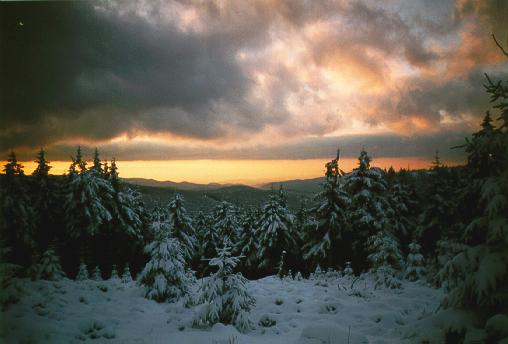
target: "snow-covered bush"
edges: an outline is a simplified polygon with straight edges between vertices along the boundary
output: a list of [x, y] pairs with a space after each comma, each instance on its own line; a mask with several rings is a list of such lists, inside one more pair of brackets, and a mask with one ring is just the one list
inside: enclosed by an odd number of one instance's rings
[[352, 277], [353, 275], [353, 271], [352, 266], [350, 261], [347, 261], [345, 267], [343, 271], [344, 277]]
[[40, 259], [35, 265], [31, 267], [31, 271], [32, 279], [37, 280], [42, 279], [54, 281], [62, 279], [65, 275], [60, 264], [59, 259], [54, 250], [55, 249], [50, 248], [42, 255]]
[[424, 266], [424, 258], [421, 252], [421, 247], [417, 242], [412, 242], [409, 246], [410, 252], [407, 257], [406, 264], [405, 275], [408, 280], [413, 281], [421, 279], [425, 274], [426, 270]]
[[102, 274], [100, 268], [97, 266], [96, 266], [93, 271], [91, 278], [92, 280], [97, 281], [102, 281]]
[[338, 271], [332, 268], [328, 268], [325, 274], [325, 278], [328, 280], [333, 280], [338, 279], [341, 275], [342, 274]]
[[77, 337], [77, 339], [84, 341], [88, 339], [93, 340], [109, 340], [115, 338], [116, 336], [114, 328], [111, 327], [100, 321], [96, 320], [87, 320], [87, 321], [78, 325], [80, 333]]
[[252, 328], [252, 324], [248, 317], [248, 314], [251, 308], [255, 303], [255, 299], [247, 292], [246, 286], [247, 280], [239, 273], [234, 274], [233, 270], [239, 261], [239, 258], [231, 256], [231, 248], [226, 240], [224, 247], [218, 250], [218, 256], [210, 260], [209, 265], [218, 269], [204, 283], [200, 289], [201, 294], [199, 300], [199, 302], [204, 304], [194, 321], [194, 326], [210, 326], [219, 322], [225, 324], [233, 324], [240, 332], [246, 332]]
[[87, 265], [83, 262], [81, 262], [78, 273], [75, 279], [77, 281], [81, 281], [88, 280], [89, 278], [89, 274], [87, 269]]
[[322, 280], [324, 277], [325, 276], [319, 264], [316, 267], [314, 272], [310, 274], [310, 278], [308, 279], [315, 280]]
[[285, 263], [284, 261], [286, 253], [286, 252], [284, 249], [281, 254], [280, 260], [277, 269], [277, 276], [281, 279], [283, 279], [285, 276], [285, 271], [284, 267]]
[[274, 319], [270, 316], [265, 314], [265, 315], [262, 316], [258, 322], [258, 325], [265, 328], [272, 327], [276, 325], [276, 320]]
[[129, 283], [133, 281], [129, 266], [130, 265], [126, 264], [123, 271], [121, 278], [122, 283]]
[[111, 276], [110, 279], [114, 281], [120, 281], [120, 280], [116, 266], [117, 265], [113, 265], [112, 268]]
[[396, 239], [384, 231], [380, 231], [375, 235], [370, 237], [367, 243], [368, 244], [369, 252], [368, 258], [372, 265], [371, 272], [374, 273], [376, 282], [375, 287], [384, 286], [390, 288], [399, 288], [401, 284], [399, 277], [399, 272], [402, 265], [402, 257]]
[[382, 286], [393, 289], [400, 288], [402, 284], [397, 271], [389, 266], [385, 265], [381, 266], [375, 270], [375, 288]]
[[145, 251], [150, 254], [150, 259], [140, 274], [139, 279], [140, 283], [146, 287], [146, 297], [154, 300], [158, 302], [173, 301], [181, 298], [187, 295], [189, 281], [185, 269], [185, 263], [181, 246], [177, 239], [168, 237], [167, 234], [159, 233], [155, 240], [145, 247]]

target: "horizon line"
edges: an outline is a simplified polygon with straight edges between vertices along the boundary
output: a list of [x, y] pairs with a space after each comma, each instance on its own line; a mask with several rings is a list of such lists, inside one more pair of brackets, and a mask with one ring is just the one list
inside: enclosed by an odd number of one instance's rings
[[[120, 177], [124, 179], [133, 178], [151, 179], [160, 182], [189, 183], [206, 185], [211, 184], [241, 184], [251, 186], [255, 186], [268, 183], [277, 183], [292, 180], [302, 180], [318, 178], [324, 176], [325, 164], [332, 159], [321, 159], [314, 159], [226, 159], [151, 160], [116, 160]], [[431, 165], [431, 159], [420, 157], [391, 157], [387, 158], [379, 157], [373, 160], [371, 166], [388, 170], [391, 166], [397, 171], [401, 169], [410, 170], [428, 169]], [[65, 175], [71, 162], [55, 160], [49, 163], [51, 167], [50, 175]], [[358, 158], [341, 158], [339, 163], [343, 171], [348, 172], [354, 169], [358, 164]], [[28, 161], [19, 161], [24, 167], [25, 174], [31, 174], [36, 165], [34, 160]], [[457, 166], [466, 162], [464, 161], [445, 160], [442, 162], [448, 166]], [[6, 161], [1, 161], [1, 165], [5, 165]]]

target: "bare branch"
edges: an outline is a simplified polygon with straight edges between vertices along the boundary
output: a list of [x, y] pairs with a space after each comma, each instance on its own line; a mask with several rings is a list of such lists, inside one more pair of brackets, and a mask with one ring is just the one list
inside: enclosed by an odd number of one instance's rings
[[494, 34], [492, 34], [492, 37], [498, 47], [500, 48], [504, 55], [508, 57], [508, 53], [497, 40]]

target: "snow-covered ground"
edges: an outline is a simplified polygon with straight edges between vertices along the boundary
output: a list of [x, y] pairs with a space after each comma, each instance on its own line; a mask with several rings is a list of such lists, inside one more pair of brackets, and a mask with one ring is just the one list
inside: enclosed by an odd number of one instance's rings
[[67, 279], [57, 282], [23, 280], [22, 285], [25, 293], [20, 302], [12, 306], [5, 312], [0, 314], [0, 343], [69, 343], [86, 341], [116, 343], [235, 343], [239, 344], [256, 343], [292, 343], [307, 344], [330, 343], [381, 343], [416, 342], [411, 335], [419, 320], [434, 312], [438, 307], [443, 295], [442, 291], [431, 288], [419, 282], [404, 282], [401, 290], [375, 290], [369, 276], [358, 280], [351, 290], [351, 280], [347, 278], [333, 278], [319, 281], [309, 280], [281, 280], [276, 277], [269, 277], [248, 283], [248, 290], [258, 301], [249, 315], [256, 328], [246, 334], [239, 333], [234, 327], [218, 324], [210, 329], [192, 329], [192, 321], [197, 307], [186, 308], [180, 303], [158, 303], [144, 298], [144, 288], [134, 283], [124, 284], [110, 280], [99, 282], [91, 281], [77, 282]]

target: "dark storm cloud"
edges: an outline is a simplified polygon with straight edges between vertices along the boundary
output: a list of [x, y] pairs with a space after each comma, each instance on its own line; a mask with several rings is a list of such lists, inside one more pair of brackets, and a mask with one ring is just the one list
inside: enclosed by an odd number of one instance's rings
[[[100, 146], [113, 137], [165, 134], [173, 138], [195, 139], [196, 147], [210, 141], [227, 143], [221, 148], [184, 148], [180, 145], [139, 144], [139, 149], [127, 144], [105, 144], [119, 151], [124, 159], [129, 159], [126, 149], [135, 157], [174, 158], [179, 157], [280, 158], [321, 156], [322, 146], [328, 147], [328, 139], [305, 139], [310, 135], [324, 135], [352, 127], [351, 118], [363, 125], [377, 126], [428, 135], [412, 141], [414, 145], [440, 146], [443, 139], [462, 130], [472, 130], [471, 123], [462, 123], [465, 114], [479, 118], [488, 107], [488, 98], [481, 86], [485, 70], [496, 79], [507, 76], [489, 35], [493, 32], [500, 37], [508, 35], [505, 13], [508, 9], [508, 2], [502, 0], [410, 2], [394, 0], [387, 3], [367, 0], [359, 1], [252, 0], [235, 2], [152, 1], [0, 3], [0, 150], [30, 148], [65, 142], [96, 142]], [[396, 143], [403, 138], [375, 135], [367, 138], [404, 156], [409, 148]], [[404, 127], [398, 123], [415, 116], [428, 122], [427, 129]], [[238, 147], [253, 137], [253, 141], [267, 143], [256, 148], [229, 149], [231, 141]], [[449, 120], [458, 122], [452, 132], [441, 123], [443, 110]], [[412, 155], [427, 149], [415, 146]], [[267, 144], [273, 141], [284, 142], [276, 146]], [[347, 144], [361, 144], [351, 138]]]
[[109, 138], [130, 130], [172, 131], [185, 136], [207, 138], [223, 135], [222, 128], [216, 125], [222, 114], [213, 111], [214, 103], [226, 99], [237, 99], [237, 110], [244, 110], [236, 118], [240, 125], [256, 127], [258, 123], [241, 118], [251, 116], [241, 101], [245, 86], [245, 77], [234, 61], [234, 54], [227, 42], [216, 36], [201, 37], [190, 33], [184, 33], [169, 25], [154, 25], [133, 15], [119, 16], [107, 12], [94, 10], [93, 2], [1, 3], [1, 27], [0, 98], [2, 125], [0, 132], [0, 150], [23, 143], [36, 144], [47, 143], [66, 136], [77, 136], [101, 139]]
[[[310, 159], [318, 158], [327, 159], [335, 155], [337, 148], [341, 148], [341, 157], [348, 158], [355, 158], [359, 155], [359, 151], [364, 147], [374, 158], [391, 157], [424, 157], [431, 160], [437, 150], [443, 159], [451, 161], [463, 161], [465, 156], [463, 149], [452, 148], [463, 144], [468, 133], [464, 132], [456, 132], [406, 137], [402, 137], [391, 135], [347, 135], [335, 137], [308, 138], [275, 146], [268, 144], [262, 144], [251, 147], [229, 148], [225, 149], [213, 146], [188, 147], [158, 142], [146, 142], [129, 145], [113, 143], [102, 144], [98, 147], [103, 158], [110, 159], [114, 157], [118, 160], [169, 160], [192, 159]], [[76, 145], [58, 144], [49, 148], [47, 152], [48, 158], [52, 160], [69, 160], [76, 150]], [[90, 160], [96, 145], [81, 145], [84, 157]], [[18, 156], [23, 160], [30, 160], [34, 158], [34, 153], [23, 152]]]
[[501, 37], [505, 37], [508, 32], [507, 16], [508, 10], [508, 3], [504, 0], [462, 0], [456, 10], [455, 15], [457, 20], [464, 20], [470, 18], [482, 20], [484, 25], [493, 33]]
[[[487, 81], [485, 72], [489, 72], [483, 66], [472, 70], [462, 78], [458, 79], [452, 79], [445, 82], [441, 82], [424, 78], [415, 78], [409, 81], [407, 87], [403, 92], [393, 114], [400, 116], [404, 114], [424, 114], [433, 122], [438, 122], [441, 120], [439, 111], [443, 110], [453, 117], [459, 118], [461, 114], [468, 113], [477, 117], [482, 117], [489, 108], [489, 96], [481, 85], [485, 85]], [[499, 79], [504, 80], [508, 79], [508, 71], [495, 71], [491, 70], [489, 74], [495, 75], [495, 80]]]

